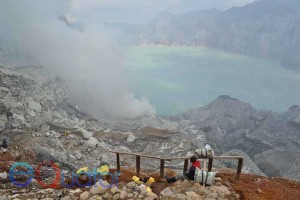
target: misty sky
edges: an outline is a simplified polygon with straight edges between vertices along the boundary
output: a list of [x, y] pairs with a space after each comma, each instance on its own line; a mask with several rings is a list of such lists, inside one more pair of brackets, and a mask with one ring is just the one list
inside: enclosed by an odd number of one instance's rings
[[182, 14], [191, 11], [215, 8], [224, 10], [234, 6], [243, 6], [256, 0], [60, 0], [42, 1], [28, 0], [26, 1], [19, 1], [29, 5], [34, 10], [39, 10], [40, 15], [52, 17], [53, 13], [58, 12], [65, 12], [67, 9], [69, 13], [73, 18], [73, 20], [83, 22], [116, 22], [139, 23], [145, 23], [153, 18], [161, 12], [166, 11], [176, 14]]

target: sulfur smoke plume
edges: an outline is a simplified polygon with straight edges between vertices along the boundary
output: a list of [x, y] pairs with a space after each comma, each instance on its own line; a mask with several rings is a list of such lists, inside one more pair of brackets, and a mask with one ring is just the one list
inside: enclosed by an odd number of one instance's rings
[[[70, 101], [76, 104], [83, 109], [99, 117], [132, 118], [154, 113], [154, 109], [149, 103], [146, 98], [138, 99], [128, 89], [126, 75], [122, 67], [124, 57], [125, 47], [120, 47], [117, 43], [113, 33], [109, 32], [102, 27], [100, 23], [93, 23], [81, 24], [80, 29], [76, 20], [76, 16], [72, 16], [74, 7], [74, 2], [64, 1], [51, 1], [45, 2], [29, 0], [25, 1], [9, 0], [1, 0], [0, 5], [0, 23], [1, 27], [0, 34], [0, 44], [13, 49], [27, 59], [32, 64], [41, 65], [61, 76], [67, 80], [70, 86]], [[80, 12], [77, 6], [76, 13]]]

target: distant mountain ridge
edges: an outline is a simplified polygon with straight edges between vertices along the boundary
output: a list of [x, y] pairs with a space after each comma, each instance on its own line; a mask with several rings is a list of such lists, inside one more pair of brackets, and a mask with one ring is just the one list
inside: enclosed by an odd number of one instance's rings
[[300, 153], [300, 106], [292, 106], [287, 112], [280, 114], [269, 111], [256, 111], [250, 104], [239, 101], [239, 100], [226, 95], [222, 95], [206, 106], [194, 109], [185, 113], [180, 117], [173, 119], [181, 125], [187, 126], [194, 126], [195, 130], [200, 129], [206, 137], [207, 142], [213, 146], [217, 154], [221, 154], [227, 151], [234, 149], [242, 150], [251, 158], [266, 175], [271, 176], [281, 176], [289, 178], [300, 178], [300, 157], [298, 156]]
[[214, 9], [202, 11], [196, 11], [181, 15], [173, 15], [166, 12], [162, 13], [146, 25], [140, 26], [135, 32], [139, 44], [156, 44], [175, 45], [204, 46], [255, 57], [277, 60], [286, 68], [300, 69], [300, 56], [298, 52], [300, 51], [300, 19], [300, 1], [296, 0], [260, 0], [242, 7], [235, 7], [225, 11], [221, 11]]

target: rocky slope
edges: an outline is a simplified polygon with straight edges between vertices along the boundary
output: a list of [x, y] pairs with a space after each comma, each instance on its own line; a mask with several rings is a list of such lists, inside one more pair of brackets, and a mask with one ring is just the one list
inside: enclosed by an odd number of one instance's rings
[[[97, 119], [81, 110], [75, 105], [70, 104], [67, 99], [67, 84], [61, 79], [51, 74], [44, 69], [39, 67], [29, 67], [9, 68], [1, 67], [0, 72], [0, 95], [1, 93], [0, 106], [1, 113], [0, 122], [0, 139], [7, 139], [11, 145], [16, 144], [22, 144], [22, 148], [27, 148], [31, 149], [36, 153], [37, 161], [49, 160], [50, 159], [76, 167], [88, 166], [93, 167], [99, 164], [99, 158], [103, 159], [110, 163], [114, 163], [114, 155], [108, 153], [108, 150], [117, 150], [150, 153], [156, 155], [174, 155], [178, 154], [186, 156], [188, 152], [181, 148], [174, 148], [181, 145], [182, 137], [177, 131], [177, 123], [154, 116], [145, 116], [135, 119], [120, 120], [106, 119]], [[151, 162], [143, 164], [149, 168], [156, 164]], [[6, 117], [9, 112], [13, 116]], [[131, 164], [130, 160], [135, 158], [131, 158], [126, 161]]]
[[[248, 104], [227, 96], [221, 96], [207, 106], [195, 109], [176, 117], [166, 118], [155, 116], [145, 116], [135, 119], [120, 120], [106, 119], [97, 119], [81, 110], [75, 105], [68, 103], [67, 94], [67, 86], [64, 81], [50, 74], [41, 68], [34, 67], [8, 68], [0, 67], [0, 92], [1, 96], [0, 105], [1, 112], [0, 125], [0, 139], [6, 138], [11, 145], [21, 145], [21, 148], [30, 149], [35, 153], [36, 162], [52, 159], [74, 169], [83, 166], [94, 167], [104, 160], [114, 166], [115, 162], [115, 155], [110, 153], [109, 150], [135, 152], [166, 157], [182, 157], [192, 155], [195, 149], [201, 148], [207, 143], [211, 144], [217, 155], [231, 155], [236, 154], [245, 156], [243, 171], [260, 175], [281, 176], [295, 179], [300, 178], [299, 158], [300, 148], [299, 142], [300, 136], [299, 121], [300, 111], [299, 106], [293, 106], [285, 113], [279, 114], [268, 111], [257, 111]], [[142, 168], [150, 170], [158, 169], [159, 161], [145, 159], [142, 163]], [[135, 162], [135, 157], [121, 156], [121, 165], [126, 166], [133, 166]], [[177, 170], [182, 170], [183, 162], [166, 162], [167, 167]], [[214, 167], [235, 167], [236, 163], [226, 162], [215, 163]], [[8, 111], [12, 113], [12, 117], [7, 118]]]
[[139, 44], [154, 44], [177, 45], [202, 46], [219, 49], [227, 51], [256, 57], [267, 58], [280, 61], [284, 67], [296, 69], [300, 69], [300, 58], [298, 53], [300, 49], [300, 41], [297, 36], [300, 34], [299, 23], [300, 15], [298, 11], [300, 7], [300, 2], [297, 0], [259, 0], [243, 7], [232, 8], [225, 11], [214, 10], [198, 11], [191, 12], [180, 16], [164, 12], [147, 24], [142, 26], [135, 31], [132, 35], [137, 36]]
[[279, 114], [268, 111], [258, 111], [252, 108], [250, 104], [244, 103], [228, 96], [221, 96], [211, 103], [204, 107], [192, 110], [175, 119], [181, 125], [182, 123], [184, 127], [188, 124], [196, 129], [201, 130], [206, 137], [207, 142], [211, 144], [219, 155], [233, 149], [243, 150], [252, 159], [265, 174], [271, 176], [281, 176], [291, 178], [300, 178], [299, 172], [300, 134], [300, 130], [298, 126], [299, 110], [299, 106], [293, 106], [285, 113]]

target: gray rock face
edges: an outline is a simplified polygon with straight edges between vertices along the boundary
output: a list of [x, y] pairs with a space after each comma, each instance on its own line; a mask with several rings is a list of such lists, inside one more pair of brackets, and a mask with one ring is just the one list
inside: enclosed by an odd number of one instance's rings
[[49, 77], [44, 77], [38, 73], [41, 69], [37, 67], [29, 67], [9, 69], [1, 67], [1, 75], [0, 86], [2, 90], [9, 91], [1, 98], [0, 103], [6, 107], [6, 110], [10, 109], [13, 114], [12, 124], [14, 128], [19, 127], [23, 127], [27, 123], [34, 127], [38, 127], [48, 122], [51, 122], [53, 118], [53, 112], [60, 102], [66, 99], [67, 88], [65, 83], [60, 79]]
[[243, 7], [229, 9], [225, 11], [221, 11], [214, 9], [202, 11], [195, 11], [180, 16], [167, 13], [163, 13], [144, 26], [137, 29], [136, 33], [139, 39], [139, 43], [153, 44], [176, 45], [204, 46], [247, 55], [273, 59], [281, 62], [283, 66], [290, 68], [300, 69], [299, 54], [296, 53], [300, 51], [299, 38], [294, 36], [300, 33], [299, 22], [300, 15], [298, 11], [300, 7], [300, 2], [296, 0], [271, 0], [259, 0]]
[[[250, 104], [244, 103], [228, 96], [221, 96], [211, 103], [204, 107], [192, 110], [182, 115], [177, 121], [189, 121], [190, 127], [201, 130], [205, 136], [207, 142], [211, 145], [218, 155], [230, 150], [237, 149], [245, 152], [266, 175], [279, 176], [290, 178], [300, 178], [299, 167], [299, 163], [297, 155], [300, 151], [300, 139], [299, 130], [293, 121], [299, 117], [296, 107], [290, 109], [287, 113], [279, 114], [268, 111], [257, 111], [252, 108]], [[248, 167], [253, 166], [252, 169], [260, 174], [250, 162]], [[184, 127], [179, 127], [184, 131]]]
[[1, 90], [0, 108], [1, 116], [5, 117], [8, 110], [10, 110], [13, 114], [10, 121], [9, 119], [10, 128], [21, 128], [25, 127], [38, 128], [43, 127], [48, 124], [57, 128], [71, 129], [78, 128], [84, 124], [79, 118], [89, 119], [91, 116], [79, 111], [66, 102], [68, 88], [66, 83], [61, 79], [49, 73], [44, 69], [40, 67], [29, 67], [9, 68], [0, 67], [0, 92]]
[[[265, 176], [265, 175], [257, 165], [246, 153], [241, 150], [232, 149], [232, 150], [225, 152], [224, 155], [229, 155], [236, 156], [234, 155], [243, 156], [243, 158], [244, 158], [242, 171], [245, 173], [255, 174], [258, 175]], [[237, 162], [234, 160], [225, 160], [227, 161], [222, 161], [223, 165], [229, 168], [237, 168]]]

